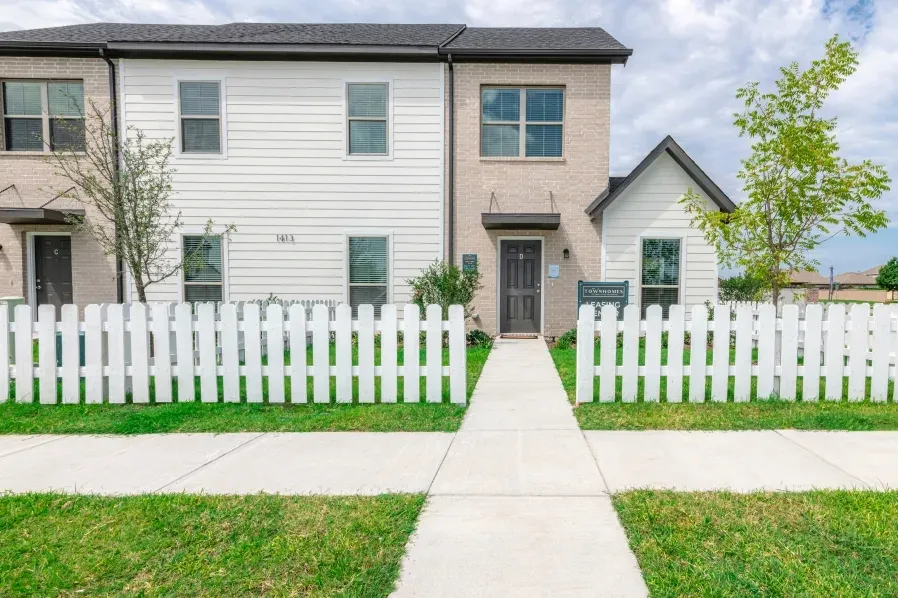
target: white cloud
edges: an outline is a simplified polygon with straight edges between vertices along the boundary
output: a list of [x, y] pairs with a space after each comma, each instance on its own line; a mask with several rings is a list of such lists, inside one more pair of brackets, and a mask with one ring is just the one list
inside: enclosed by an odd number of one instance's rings
[[[613, 71], [612, 174], [628, 172], [665, 134], [672, 134], [733, 199], [741, 195], [736, 173], [749, 147], [747, 140], [737, 138], [732, 125], [732, 114], [741, 108], [734, 96], [736, 88], [753, 79], [770, 89], [780, 67], [794, 60], [804, 64], [822, 55], [824, 43], [835, 31], [852, 40], [860, 52], [861, 65], [857, 72], [831, 100], [831, 110], [840, 117], [839, 133], [844, 155], [850, 159], [870, 158], [885, 163], [898, 181], [898, 76], [898, 35], [898, 2], [883, 0], [536, 0], [526, 3], [510, 0], [334, 0], [328, 2], [284, 0], [123, 0], [0, 0], [4, 3], [0, 27], [32, 28], [99, 20], [114, 21], [215, 23], [244, 20], [298, 22], [462, 22], [476, 26], [601, 26], [635, 51], [628, 65]], [[895, 234], [889, 233], [865, 242], [863, 253], [857, 250], [858, 242], [836, 239], [817, 253], [822, 260], [834, 262], [837, 269], [862, 269], [892, 254]], [[898, 221], [898, 191], [883, 200], [893, 220]]]

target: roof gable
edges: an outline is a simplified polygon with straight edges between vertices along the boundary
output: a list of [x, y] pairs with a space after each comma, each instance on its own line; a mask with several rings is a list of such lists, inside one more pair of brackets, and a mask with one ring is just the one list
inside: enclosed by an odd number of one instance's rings
[[735, 205], [728, 197], [701, 169], [672, 137], [668, 135], [644, 158], [630, 174], [625, 177], [610, 177], [608, 186], [584, 211], [593, 219], [610, 206], [662, 153], [668, 153], [673, 159], [690, 177], [703, 192], [723, 211], [729, 213], [735, 210]]

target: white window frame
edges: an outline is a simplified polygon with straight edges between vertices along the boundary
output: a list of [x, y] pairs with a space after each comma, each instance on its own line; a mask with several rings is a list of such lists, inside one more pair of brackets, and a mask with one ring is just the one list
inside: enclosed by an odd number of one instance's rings
[[[686, 237], [683, 235], [672, 234], [668, 231], [660, 231], [658, 232], [646, 231], [637, 238], [637, 244], [636, 248], [637, 254], [635, 280], [637, 289], [636, 304], [639, 308], [641, 318], [642, 306], [642, 293], [643, 289], [642, 278], [643, 254], [643, 240], [679, 240], [680, 246], [678, 282], [678, 304], [685, 307], [686, 287]], [[646, 288], [673, 288], [670, 285], [664, 286], [650, 285]]]
[[350, 251], [349, 244], [350, 238], [368, 237], [387, 238], [387, 279], [386, 283], [387, 291], [387, 296], [386, 303], [389, 304], [393, 303], [394, 297], [394, 280], [393, 276], [394, 268], [394, 253], [393, 232], [380, 230], [347, 230], [344, 234], [344, 302], [350, 306], [350, 286], [379, 286], [381, 285], [359, 283], [355, 285], [351, 285], [350, 268]]
[[[227, 114], [226, 108], [227, 104], [227, 94], [226, 77], [219, 73], [211, 73], [207, 71], [189, 71], [175, 74], [173, 78], [173, 89], [175, 106], [174, 135], [173, 154], [175, 158], [194, 160], [222, 160], [228, 158], [228, 137]], [[181, 126], [182, 122], [180, 88], [182, 82], [190, 83], [194, 82], [219, 83], [219, 110], [220, 132], [220, 153], [186, 153], [182, 151], [182, 137]], [[189, 115], [185, 118], [213, 118], [211, 117], [193, 116]]]
[[[52, 147], [50, 121], [54, 119], [66, 119], [86, 121], [86, 113], [80, 117], [64, 116], [54, 116], [49, 113], [49, 106], [48, 83], [79, 83], [84, 87], [84, 79], [37, 79], [3, 78], [0, 82], [0, 129], [0, 147], [4, 153], [19, 155], [40, 154], [51, 154], [55, 151]], [[4, 83], [24, 83], [39, 84], [41, 88], [41, 104], [42, 134], [43, 148], [39, 150], [11, 150], [6, 147], [7, 140], [6, 119], [36, 119], [39, 115], [5, 115]], [[82, 156], [85, 152], [73, 152]]]
[[[480, 89], [479, 108], [480, 129], [478, 134], [479, 152], [481, 160], [561, 161], [565, 159], [565, 135], [566, 131], [565, 118], [567, 107], [567, 100], [566, 87], [558, 85], [531, 85], [527, 86], [509, 85], [482, 85]], [[528, 124], [526, 117], [526, 90], [561, 90], [563, 98], [563, 105], [562, 120], [558, 122], [531, 121], [533, 126], [560, 125], [562, 129], [562, 156], [536, 156], [530, 157], [526, 156], [526, 128]], [[496, 121], [484, 122], [483, 117], [483, 92], [490, 89], [514, 89], [520, 92], [519, 107], [519, 121]], [[483, 156], [483, 129], [484, 125], [517, 125], [519, 129], [519, 156]]]
[[[229, 238], [224, 227], [213, 227], [211, 235], [220, 237], [222, 258], [222, 303], [229, 301], [229, 279], [228, 246]], [[193, 237], [202, 236], [206, 233], [204, 228], [184, 228], [179, 232], [177, 247], [178, 254], [178, 259], [183, 260], [184, 242], [184, 237]], [[184, 278], [184, 272], [182, 268], [178, 275], [178, 302], [182, 304], [186, 300], [184, 291], [186, 282]]]
[[[342, 160], [347, 161], [393, 161], [393, 128], [394, 118], [393, 79], [380, 77], [366, 77], [358, 79], [342, 79], [342, 99], [343, 109], [342, 128], [343, 150]], [[387, 86], [386, 134], [387, 138], [387, 154], [351, 154], [349, 142], [349, 88], [350, 84], [382, 84]]]

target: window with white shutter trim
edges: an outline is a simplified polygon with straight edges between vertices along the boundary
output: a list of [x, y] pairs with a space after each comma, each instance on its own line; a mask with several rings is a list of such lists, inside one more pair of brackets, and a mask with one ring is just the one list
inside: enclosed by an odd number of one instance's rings
[[389, 288], [388, 281], [389, 271], [388, 254], [389, 238], [381, 236], [362, 236], [348, 238], [349, 286], [349, 303], [352, 308], [353, 317], [357, 317], [359, 305], [370, 304], [375, 305], [375, 316], [379, 317], [380, 307], [389, 302]]
[[180, 125], [181, 145], [180, 149], [182, 154], [221, 154], [221, 118], [220, 81], [181, 81], [179, 85]]
[[223, 269], [221, 237], [183, 236], [183, 257], [186, 262], [183, 272], [184, 280], [184, 302], [190, 302], [223, 301]]
[[680, 287], [681, 239], [641, 239], [642, 251], [640, 282], [641, 286], [640, 295], [642, 318], [646, 318], [646, 311], [649, 305], [661, 305], [664, 319], [668, 317], [670, 305], [679, 304]]

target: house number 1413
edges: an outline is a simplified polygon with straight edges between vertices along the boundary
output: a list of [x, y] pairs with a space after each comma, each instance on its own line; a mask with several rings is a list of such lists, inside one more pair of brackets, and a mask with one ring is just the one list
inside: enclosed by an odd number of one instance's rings
[[290, 234], [277, 234], [276, 236], [277, 242], [282, 243], [295, 243], [294, 235]]

